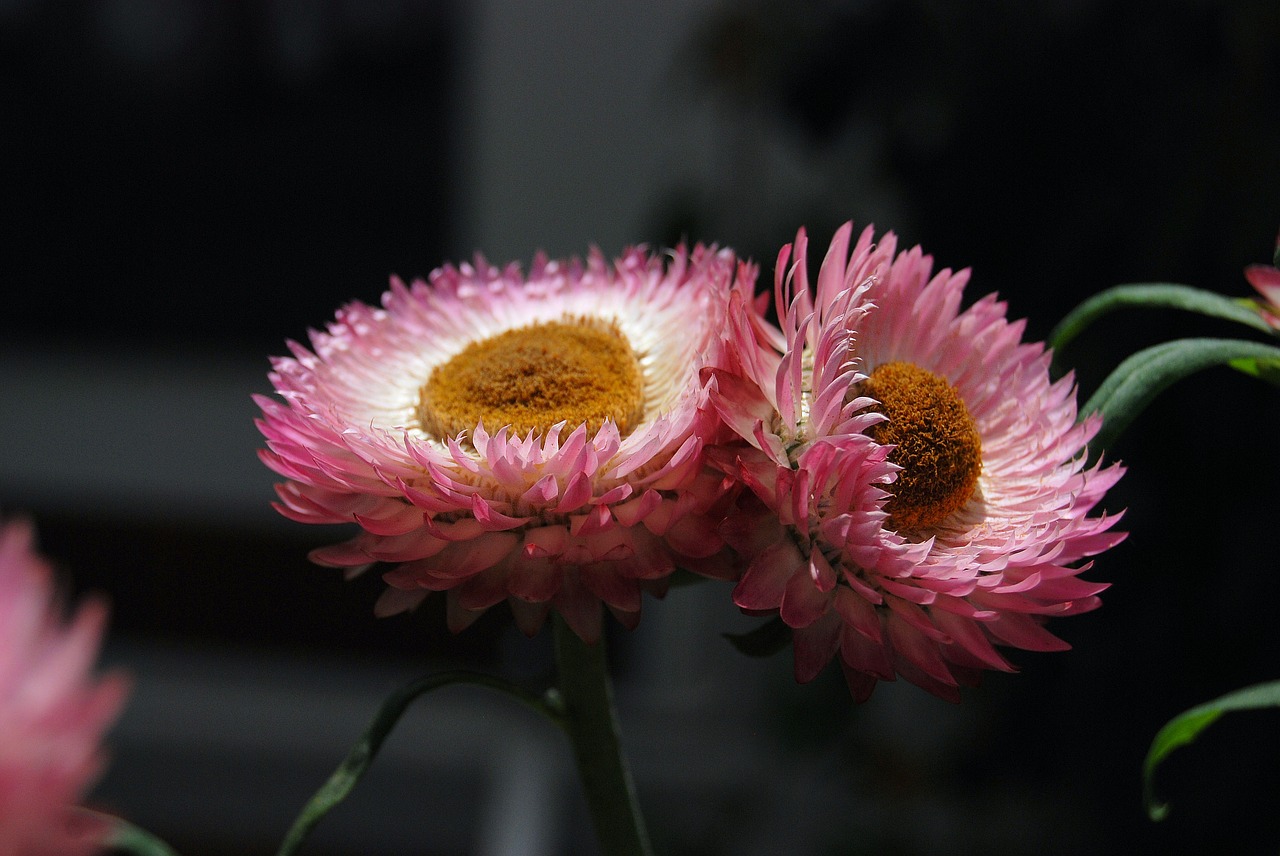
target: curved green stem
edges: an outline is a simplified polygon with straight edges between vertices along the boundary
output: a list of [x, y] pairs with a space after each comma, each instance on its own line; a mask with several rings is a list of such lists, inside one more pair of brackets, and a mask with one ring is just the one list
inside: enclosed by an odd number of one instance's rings
[[564, 717], [553, 696], [540, 696], [499, 677], [463, 671], [448, 671], [418, 679], [395, 691], [384, 703], [362, 736], [332, 775], [307, 803], [288, 832], [278, 852], [278, 856], [289, 856], [295, 853], [318, 822], [348, 795], [372, 763], [383, 743], [408, 707], [416, 698], [441, 687], [452, 684], [469, 684], [490, 688], [504, 693], [562, 726]]
[[602, 852], [607, 856], [649, 856], [652, 852], [631, 774], [620, 746], [619, 728], [607, 666], [603, 640], [591, 646], [584, 643], [557, 614], [554, 618], [555, 651], [558, 669], [558, 685], [564, 705], [564, 726], [572, 742], [579, 773]]
[[1098, 318], [1124, 307], [1174, 308], [1236, 322], [1266, 333], [1273, 333], [1271, 327], [1248, 302], [1190, 286], [1165, 283], [1141, 283], [1120, 285], [1106, 289], [1085, 300], [1063, 318], [1050, 334], [1048, 344], [1055, 352], [1059, 352]]

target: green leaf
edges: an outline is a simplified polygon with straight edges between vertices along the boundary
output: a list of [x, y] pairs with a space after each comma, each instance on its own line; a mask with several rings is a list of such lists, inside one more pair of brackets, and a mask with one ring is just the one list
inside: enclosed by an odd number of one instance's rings
[[[111, 828], [104, 843], [111, 849], [141, 856], [177, 856], [176, 852], [167, 844], [152, 834], [120, 818], [108, 817]], [[87, 813], [98, 815], [98, 813], [86, 810]]]
[[1232, 711], [1280, 707], [1280, 681], [1273, 681], [1238, 690], [1192, 708], [1175, 717], [1159, 730], [1152, 742], [1143, 765], [1143, 781], [1144, 801], [1149, 817], [1154, 821], [1162, 820], [1169, 812], [1168, 804], [1160, 802], [1154, 796], [1153, 780], [1155, 769], [1172, 751], [1194, 741], [1200, 733], [1226, 712]]
[[1087, 299], [1065, 316], [1050, 334], [1048, 344], [1057, 353], [1097, 319], [1116, 310], [1128, 307], [1173, 308], [1240, 323], [1262, 332], [1273, 333], [1272, 329], [1249, 302], [1227, 297], [1217, 293], [1184, 285], [1164, 283], [1121, 284], [1100, 292]]
[[1135, 418], [1164, 390], [1177, 381], [1208, 368], [1225, 365], [1235, 365], [1241, 361], [1255, 361], [1260, 365], [1270, 365], [1280, 361], [1280, 347], [1237, 339], [1180, 339], [1147, 348], [1123, 361], [1106, 379], [1081, 409], [1082, 417], [1097, 411], [1104, 419], [1101, 429], [1090, 444], [1092, 450], [1108, 449]]
[[[451, 684], [472, 684], [500, 691], [547, 717], [563, 728], [564, 717], [556, 695], [550, 693], [540, 696], [499, 677], [464, 671], [449, 671], [418, 679], [398, 689], [387, 698], [361, 737], [332, 775], [307, 803], [287, 833], [276, 856], [289, 856], [299, 849], [316, 824], [331, 810], [346, 798], [371, 765], [382, 745], [410, 704], [424, 694]], [[153, 856], [165, 856], [158, 852]]]
[[791, 642], [792, 636], [791, 629], [779, 616], [775, 616], [753, 630], [739, 634], [726, 633], [722, 635], [741, 653], [755, 657], [767, 657], [779, 652]]
[[1280, 387], [1280, 360], [1237, 359], [1230, 362], [1231, 367], [1243, 373], [1257, 378], [1274, 386]]

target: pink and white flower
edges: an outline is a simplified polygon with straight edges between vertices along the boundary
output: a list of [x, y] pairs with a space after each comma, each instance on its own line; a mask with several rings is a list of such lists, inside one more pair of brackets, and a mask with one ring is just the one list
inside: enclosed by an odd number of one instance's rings
[[264, 463], [288, 480], [277, 486], [279, 512], [304, 523], [358, 523], [363, 531], [346, 543], [313, 551], [313, 561], [357, 573], [375, 562], [393, 563], [375, 611], [385, 616], [414, 607], [433, 591], [446, 591], [450, 628], [460, 631], [490, 606], [507, 600], [521, 629], [533, 634], [552, 608], [589, 642], [601, 632], [602, 602], [628, 627], [639, 620], [642, 590], [660, 593], [677, 565], [713, 575], [727, 575], [714, 509], [727, 492], [724, 477], [704, 466], [705, 427], [710, 417], [699, 372], [723, 325], [728, 292], [740, 268], [732, 253], [699, 246], [660, 258], [633, 249], [611, 264], [594, 251], [585, 262], [536, 259], [526, 276], [515, 264], [501, 269], [483, 261], [440, 269], [408, 286], [394, 277], [378, 308], [351, 302], [323, 332], [311, 332], [312, 350], [290, 342], [291, 356], [274, 359], [271, 379], [283, 402], [259, 396]]
[[83, 603], [65, 625], [55, 600], [52, 568], [32, 550], [33, 528], [22, 520], [0, 525], [0, 854], [23, 856], [72, 856], [100, 851], [107, 826], [75, 809], [102, 768], [101, 739], [123, 705], [126, 689], [119, 675], [96, 679], [92, 673], [105, 625], [107, 608], [97, 599]]
[[810, 681], [837, 653], [854, 697], [865, 700], [878, 681], [903, 677], [946, 699], [959, 699], [958, 685], [976, 683], [984, 669], [1013, 670], [996, 645], [1055, 651], [1068, 646], [1043, 628], [1044, 618], [1093, 610], [1105, 585], [1081, 580], [1082, 560], [1116, 545], [1124, 535], [1110, 531], [1118, 517], [1088, 515], [1122, 473], [1118, 466], [1085, 468], [1086, 446], [1100, 425], [1095, 417], [1078, 423], [1072, 379], [1049, 380], [1049, 355], [1041, 344], [1022, 343], [1023, 323], [1007, 321], [1005, 306], [992, 294], [961, 310], [968, 271], [932, 273], [932, 259], [916, 248], [898, 253], [892, 232], [876, 244], [870, 227], [853, 243], [851, 223], [837, 231], [812, 288], [806, 265], [807, 238], [803, 230], [779, 255], [773, 294], [781, 329], [773, 328], [739, 290], [717, 364], [705, 370], [718, 414], [741, 440], [710, 452], [720, 467], [752, 488], [721, 532], [750, 562], [733, 595], [740, 608], [763, 614], [776, 613], [792, 628], [797, 680]]
[[[1274, 266], [1258, 264], [1253, 264], [1245, 267], [1245, 277], [1260, 295], [1264, 302], [1258, 307], [1264, 319], [1274, 328], [1280, 331], [1280, 269]], [[1276, 254], [1280, 259], [1280, 235], [1277, 235]]]

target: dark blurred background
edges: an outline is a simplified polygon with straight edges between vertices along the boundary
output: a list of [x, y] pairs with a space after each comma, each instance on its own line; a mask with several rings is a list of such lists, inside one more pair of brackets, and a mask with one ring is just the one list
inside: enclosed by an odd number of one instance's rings
[[[492, 667], [536, 683], [549, 667], [547, 640], [515, 635], [500, 608], [459, 638], [441, 631], [438, 609], [379, 622], [370, 615], [378, 580], [346, 581], [305, 561], [306, 550], [347, 534], [290, 524], [269, 511], [272, 476], [257, 462], [251, 393], [268, 391], [266, 359], [353, 297], [375, 302], [391, 272], [413, 277], [482, 249], [495, 262], [687, 239], [724, 242], [760, 261], [767, 281], [777, 249], [804, 223], [820, 244], [843, 219], [891, 228], [947, 266], [975, 268], [971, 297], [998, 290], [1037, 339], [1085, 295], [1121, 281], [1179, 281], [1245, 297], [1244, 264], [1269, 260], [1280, 219], [1280, 10], [1274, 0], [948, 4], [922, 1], [588, 3], [228, 0], [0, 1], [0, 174], [11, 222], [0, 234], [5, 310], [0, 317], [0, 510], [31, 514], [73, 589], [106, 591], [115, 606], [109, 660], [134, 672], [136, 694], [113, 739], [115, 759], [95, 798], [169, 838], [187, 855], [270, 852], [301, 802], [325, 778], [388, 689], [430, 667]], [[1090, 577], [1113, 582], [1101, 611], [1053, 625], [1076, 649], [1056, 655], [1011, 654], [1023, 674], [991, 676], [957, 708], [895, 684], [854, 708], [833, 669], [807, 688], [792, 685], [787, 656], [747, 662], [718, 636], [751, 625], [727, 608], [727, 589], [706, 584], [649, 604], [639, 632], [614, 638], [625, 729], [661, 853], [702, 854], [1274, 852], [1280, 844], [1280, 713], [1233, 714], [1165, 764], [1158, 785], [1175, 809], [1164, 824], [1148, 823], [1140, 805], [1139, 766], [1155, 730], [1180, 710], [1242, 685], [1280, 677], [1274, 537], [1280, 394], [1224, 369], [1185, 381], [1163, 395], [1111, 452], [1131, 469], [1106, 506], [1127, 511], [1128, 542], [1100, 559]], [[593, 845], [564, 747], [549, 729], [499, 700], [455, 690], [420, 705], [352, 800], [321, 826], [308, 853], [589, 854]], [[1237, 329], [1166, 313], [1132, 312], [1103, 320], [1065, 353], [1087, 395], [1122, 357], [1178, 335], [1239, 335]]]

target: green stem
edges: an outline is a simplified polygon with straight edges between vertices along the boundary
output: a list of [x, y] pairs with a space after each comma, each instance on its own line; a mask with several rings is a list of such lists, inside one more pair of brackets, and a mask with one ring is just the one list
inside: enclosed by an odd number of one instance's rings
[[620, 745], [619, 728], [607, 666], [603, 640], [591, 646], [583, 642], [557, 614], [554, 618], [554, 634], [559, 687], [564, 707], [564, 726], [571, 739], [580, 776], [598, 840], [605, 856], [651, 856], [650, 843], [635, 791], [634, 783]]
[[278, 856], [290, 856], [295, 853], [318, 822], [348, 795], [372, 763], [383, 743], [410, 704], [422, 695], [449, 684], [468, 684], [486, 687], [505, 693], [562, 726], [564, 717], [552, 695], [540, 696], [499, 677], [463, 671], [449, 671], [418, 679], [399, 689], [388, 697], [362, 736], [329, 779], [306, 804], [287, 834], [278, 852]]

